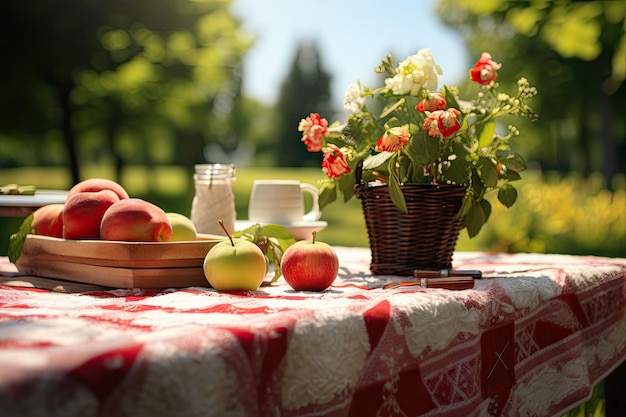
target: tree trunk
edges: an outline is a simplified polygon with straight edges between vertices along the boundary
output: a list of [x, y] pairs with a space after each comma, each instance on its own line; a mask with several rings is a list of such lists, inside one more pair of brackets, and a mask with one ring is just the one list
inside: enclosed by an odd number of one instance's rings
[[589, 177], [593, 170], [592, 166], [591, 147], [591, 135], [589, 126], [588, 115], [582, 110], [579, 115], [578, 138], [578, 147], [581, 160], [581, 165], [580, 167], [585, 177]]
[[121, 182], [122, 175], [125, 165], [125, 161], [117, 151], [115, 144], [115, 136], [121, 124], [121, 110], [113, 104], [108, 124], [107, 135], [108, 147], [113, 157], [114, 163], [114, 176], [113, 180], [117, 182]]
[[606, 185], [609, 190], [613, 190], [613, 179], [617, 172], [617, 163], [618, 151], [616, 143], [615, 133], [613, 127], [613, 110], [610, 96], [601, 91], [599, 100], [600, 110], [600, 134], [602, 146], [602, 165], [601, 169]]
[[74, 85], [69, 81], [61, 83], [57, 87], [60, 96], [59, 100], [63, 113], [63, 118], [61, 124], [61, 128], [65, 142], [71, 172], [72, 184], [77, 184], [80, 180], [80, 168], [78, 158], [78, 154], [75, 133], [72, 126], [73, 112], [70, 95]]

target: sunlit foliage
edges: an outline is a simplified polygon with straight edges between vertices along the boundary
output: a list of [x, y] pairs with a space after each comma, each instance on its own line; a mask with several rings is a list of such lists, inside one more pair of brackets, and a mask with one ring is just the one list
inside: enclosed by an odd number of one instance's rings
[[610, 188], [613, 176], [626, 173], [626, 122], [622, 110], [626, 105], [626, 1], [528, 0], [491, 0], [482, 2], [466, 0], [439, 0], [437, 12], [443, 22], [463, 35], [472, 57], [486, 50], [499, 60], [513, 67], [521, 74], [525, 74], [541, 93], [537, 98], [535, 109], [542, 117], [533, 127], [521, 127], [525, 136], [534, 138], [520, 145], [520, 150], [544, 169], [564, 172], [577, 171], [585, 175], [601, 172]]
[[574, 176], [543, 175], [536, 173], [523, 180], [516, 205], [509, 209], [495, 204], [489, 223], [471, 243], [462, 235], [458, 246], [466, 248], [471, 244], [487, 250], [513, 252], [589, 254], [623, 257], [626, 256], [626, 184], [623, 176], [615, 177], [614, 191], [608, 191], [600, 175], [594, 175], [587, 179]]

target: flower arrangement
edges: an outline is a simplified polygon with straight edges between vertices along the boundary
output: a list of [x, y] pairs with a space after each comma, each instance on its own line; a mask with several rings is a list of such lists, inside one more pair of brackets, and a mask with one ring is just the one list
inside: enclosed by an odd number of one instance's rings
[[517, 82], [517, 94], [512, 96], [501, 91], [497, 79], [501, 64], [494, 61], [489, 53], [484, 52], [469, 73], [471, 79], [478, 87], [478, 92], [473, 99], [462, 99], [458, 87], [443, 86], [438, 92], [438, 76], [443, 73], [428, 49], [423, 49], [397, 64], [389, 54], [374, 71], [387, 75], [384, 86], [373, 90], [358, 82], [349, 87], [344, 98], [344, 107], [351, 112], [345, 123], [336, 122], [331, 125], [316, 112], [299, 121], [298, 131], [302, 132], [302, 141], [310, 152], [323, 152], [322, 170], [331, 179], [321, 185], [320, 204], [322, 208], [336, 200], [340, 193], [346, 202], [354, 196], [354, 186], [357, 178], [371, 184], [377, 183], [388, 186], [391, 199], [398, 208], [406, 212], [407, 208], [401, 187], [404, 183], [455, 184], [467, 188], [459, 214], [463, 218], [470, 237], [475, 236], [490, 217], [491, 205], [484, 195], [497, 190], [497, 198], [505, 207], [511, 207], [517, 199], [517, 191], [510, 183], [521, 178], [520, 173], [527, 167], [524, 157], [511, 149], [509, 141], [520, 133], [516, 127], [509, 124], [502, 130], [496, 120], [505, 117], [525, 117], [534, 120], [538, 117], [526, 103], [538, 93], [523, 76]]

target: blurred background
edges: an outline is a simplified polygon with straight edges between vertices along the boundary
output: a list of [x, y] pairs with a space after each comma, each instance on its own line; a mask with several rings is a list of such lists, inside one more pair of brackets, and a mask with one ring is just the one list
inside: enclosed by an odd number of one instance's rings
[[[357, 79], [372, 87], [382, 82], [372, 71], [387, 53], [399, 60], [428, 47], [444, 72], [439, 84], [467, 85], [468, 71], [484, 50], [502, 64], [500, 85], [513, 87], [521, 74], [540, 90], [533, 107], [541, 115], [538, 123], [515, 123], [522, 133], [512, 146], [528, 158], [530, 168], [519, 186], [519, 202], [509, 210], [495, 203], [491, 219], [478, 236], [470, 240], [463, 231], [457, 249], [626, 256], [626, 19], [626, 2], [557, 0], [434, 0], [420, 1], [320, 0], [313, 3], [300, 0], [153, 0], [149, 2], [118, 0], [6, 0], [0, 6], [0, 185], [15, 183], [51, 189], [66, 189], [85, 178], [104, 177], [118, 181], [134, 196], [144, 198], [168, 210], [189, 214], [193, 192], [193, 164], [212, 162], [234, 162], [238, 168], [235, 188], [238, 219], [246, 219], [248, 194], [254, 178], [292, 178], [314, 183], [325, 177], [320, 168], [321, 154], [309, 154], [300, 141], [297, 122], [314, 110], [331, 121], [343, 117], [343, 91]], [[321, 217], [330, 224], [317, 237], [333, 245], [369, 246], [358, 199], [348, 203], [334, 202]], [[9, 235], [17, 230], [23, 218], [0, 217], [0, 255], [5, 255]]]

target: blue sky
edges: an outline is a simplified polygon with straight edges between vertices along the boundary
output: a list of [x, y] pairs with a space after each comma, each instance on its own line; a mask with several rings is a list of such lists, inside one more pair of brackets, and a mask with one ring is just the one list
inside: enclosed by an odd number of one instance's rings
[[308, 0], [233, 0], [232, 13], [242, 20], [244, 30], [257, 37], [255, 45], [247, 53], [245, 60], [244, 94], [254, 97], [269, 104], [275, 101], [278, 91], [293, 58], [297, 45], [302, 41], [316, 41], [321, 51], [323, 66], [333, 77], [331, 88], [334, 101], [340, 103], [347, 86], [358, 79], [368, 85], [374, 76], [373, 70], [387, 53], [391, 53], [397, 62], [423, 48], [430, 48], [435, 60], [442, 68], [444, 73], [439, 84], [457, 84], [467, 73], [470, 59], [459, 34], [443, 26], [436, 17], [434, 10], [437, 0]]

